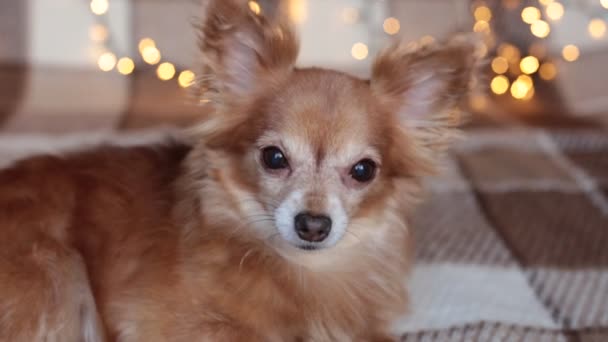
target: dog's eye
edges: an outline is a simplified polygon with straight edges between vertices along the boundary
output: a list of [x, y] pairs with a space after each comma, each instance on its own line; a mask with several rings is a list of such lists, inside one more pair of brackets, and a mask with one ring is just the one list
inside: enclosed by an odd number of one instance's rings
[[371, 181], [374, 177], [376, 173], [376, 163], [369, 159], [363, 159], [357, 163], [353, 166], [350, 172], [351, 177], [357, 181], [363, 183]]
[[287, 168], [289, 165], [287, 160], [283, 152], [279, 148], [274, 146], [263, 148], [262, 153], [262, 160], [265, 166], [269, 169], [275, 170]]

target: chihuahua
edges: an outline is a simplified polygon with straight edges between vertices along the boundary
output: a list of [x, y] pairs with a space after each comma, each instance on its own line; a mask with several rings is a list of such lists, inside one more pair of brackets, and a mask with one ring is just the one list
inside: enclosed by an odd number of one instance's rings
[[156, 144], [129, 147], [105, 146], [69, 154], [40, 156], [23, 160], [0, 173], [0, 341], [396, 341], [390, 322], [407, 312], [406, 280], [411, 259], [412, 241], [408, 218], [422, 194], [421, 178], [435, 172], [439, 158], [457, 132], [459, 102], [467, 95], [477, 62], [476, 40], [459, 34], [443, 42], [418, 46], [395, 44], [377, 55], [368, 81], [330, 70], [295, 67], [299, 44], [288, 22], [280, 15], [272, 17], [257, 14], [236, 0], [210, 0], [201, 26], [202, 76], [198, 83], [200, 102], [210, 110], [200, 123], [185, 131], [182, 139]]

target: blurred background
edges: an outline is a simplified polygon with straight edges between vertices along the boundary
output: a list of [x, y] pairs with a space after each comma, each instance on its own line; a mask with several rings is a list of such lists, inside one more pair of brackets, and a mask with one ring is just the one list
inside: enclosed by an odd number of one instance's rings
[[[488, 63], [478, 91], [467, 102], [474, 115], [473, 125], [513, 124], [583, 126], [608, 124], [608, 0], [479, 0], [284, 0], [289, 6], [289, 16], [299, 27], [302, 44], [300, 66], [315, 65], [335, 68], [366, 77], [375, 52], [396, 39], [417, 44], [427, 44], [456, 31], [477, 31], [485, 37], [485, 48], [478, 52], [488, 57]], [[133, 129], [165, 124], [187, 124], [201, 111], [187, 90], [195, 77], [197, 62], [196, 32], [193, 27], [201, 13], [199, 0], [0, 0], [0, 125], [12, 132], [58, 132], [108, 128]], [[268, 8], [265, 0], [248, 2], [251, 11], [262, 13]]]

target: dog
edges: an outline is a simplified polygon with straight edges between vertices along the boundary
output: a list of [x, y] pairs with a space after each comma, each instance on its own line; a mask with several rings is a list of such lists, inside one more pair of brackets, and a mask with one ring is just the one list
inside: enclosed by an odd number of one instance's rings
[[459, 35], [443, 42], [417, 47], [401, 43], [388, 47], [377, 55], [368, 81], [336, 71], [295, 67], [299, 41], [284, 16], [266, 17], [235, 1], [211, 0], [201, 27], [201, 47], [204, 69], [198, 84], [201, 102], [210, 110], [200, 123], [185, 131], [182, 138], [156, 144], [128, 147], [106, 146], [60, 155], [43, 155], [25, 159], [0, 173], [0, 341], [392, 341], [397, 339], [390, 322], [407, 312], [408, 300], [405, 284], [412, 255], [412, 239], [408, 218], [422, 195], [422, 178], [435, 172], [441, 156], [457, 133], [458, 105], [467, 95], [478, 60], [474, 39]]

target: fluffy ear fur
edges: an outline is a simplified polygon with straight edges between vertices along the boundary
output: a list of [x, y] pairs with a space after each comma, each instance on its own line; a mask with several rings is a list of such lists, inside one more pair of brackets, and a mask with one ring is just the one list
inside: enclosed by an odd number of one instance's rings
[[217, 110], [229, 106], [232, 102], [250, 99], [258, 92], [282, 79], [293, 69], [298, 53], [298, 42], [292, 29], [285, 16], [281, 15], [278, 9], [273, 17], [265, 15], [271, 11], [255, 14], [243, 0], [209, 0], [205, 7], [205, 13], [201, 29], [200, 47], [203, 59], [203, 72], [198, 85], [202, 102], [210, 102]]
[[473, 35], [457, 35], [445, 43], [437, 43], [418, 47], [408, 44], [395, 44], [379, 54], [374, 63], [372, 73], [371, 86], [376, 96], [398, 114], [401, 126], [408, 135], [413, 137], [418, 148], [429, 161], [436, 159], [438, 153], [445, 149], [457, 132], [454, 128], [461, 123], [461, 117], [457, 107], [468, 93], [479, 62], [479, 57], [477, 53], [480, 42]]

